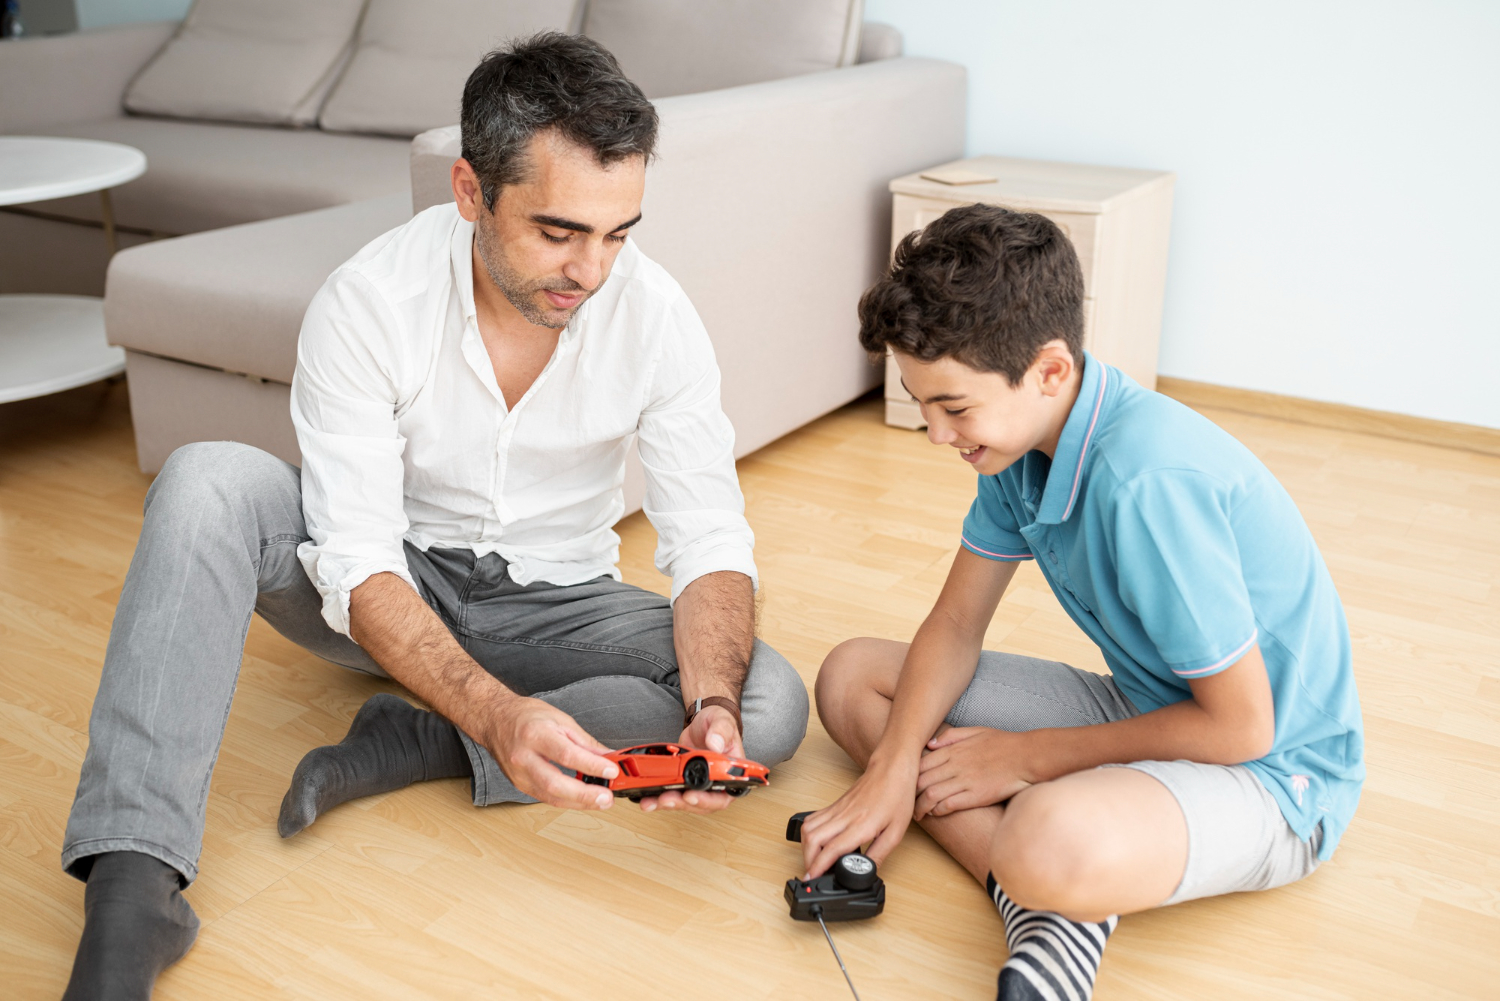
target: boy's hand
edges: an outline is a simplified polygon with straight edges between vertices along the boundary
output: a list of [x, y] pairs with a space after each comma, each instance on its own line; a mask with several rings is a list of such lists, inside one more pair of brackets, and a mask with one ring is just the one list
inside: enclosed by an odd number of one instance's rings
[[919, 821], [929, 816], [942, 817], [959, 811], [997, 804], [1009, 798], [1032, 784], [1021, 768], [1023, 734], [982, 727], [944, 729], [928, 742], [928, 752], [920, 760], [914, 818]]
[[866, 854], [879, 865], [900, 842], [912, 817], [916, 793], [917, 761], [913, 760], [886, 767], [873, 762], [849, 790], [833, 804], [807, 817], [802, 826], [801, 840], [807, 869], [803, 880], [819, 877], [840, 857], [868, 843], [870, 847]]

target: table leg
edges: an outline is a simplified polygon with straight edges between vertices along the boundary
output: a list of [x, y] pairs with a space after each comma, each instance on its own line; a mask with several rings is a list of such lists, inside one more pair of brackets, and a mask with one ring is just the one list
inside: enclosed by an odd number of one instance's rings
[[102, 221], [107, 244], [111, 257], [117, 252], [117, 241], [113, 209], [110, 192], [107, 188], [100, 191]]

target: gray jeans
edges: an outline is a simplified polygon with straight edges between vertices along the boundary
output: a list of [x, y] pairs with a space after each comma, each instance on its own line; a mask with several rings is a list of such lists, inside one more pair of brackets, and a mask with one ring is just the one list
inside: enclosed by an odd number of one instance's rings
[[[143, 529], [116, 612], [90, 724], [89, 745], [63, 843], [63, 868], [82, 877], [90, 856], [119, 849], [149, 854], [176, 868], [188, 882], [196, 878], [210, 780], [234, 694], [251, 614], [256, 611], [285, 637], [333, 663], [385, 678], [385, 672], [353, 641], [329, 628], [321, 617], [321, 600], [297, 559], [297, 546], [306, 540], [298, 469], [257, 449], [234, 442], [190, 444], [173, 454], [148, 492]], [[538, 582], [522, 588], [509, 579], [504, 559], [456, 549], [420, 550], [407, 546], [408, 567], [423, 597], [477, 662], [517, 692], [542, 699], [568, 713], [599, 740], [614, 747], [677, 738], [682, 730], [683, 706], [667, 599], [606, 577], [567, 588]], [[806, 732], [807, 690], [793, 666], [758, 640], [741, 698], [746, 755], [771, 766], [792, 756]], [[473, 769], [475, 805], [534, 801], [516, 790], [487, 751], [464, 735]]]

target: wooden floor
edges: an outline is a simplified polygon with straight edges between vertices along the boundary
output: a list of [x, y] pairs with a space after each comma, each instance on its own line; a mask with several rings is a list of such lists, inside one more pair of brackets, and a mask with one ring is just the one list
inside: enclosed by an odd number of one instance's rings
[[[601, 816], [533, 806], [473, 810], [459, 781], [435, 783], [339, 808], [293, 841], [278, 840], [273, 820], [289, 774], [305, 750], [340, 738], [361, 701], [388, 686], [309, 657], [256, 620], [210, 798], [203, 875], [187, 894], [204, 922], [195, 951], [161, 980], [156, 998], [770, 998], [839, 998], [847, 990], [817, 927], [790, 921], [780, 891], [800, 857], [781, 837], [788, 814], [830, 802], [855, 775], [815, 720], [800, 754], [775, 772], [774, 785], [711, 819], [641, 814], [624, 804]], [[1193, 903], [1125, 919], [1108, 949], [1098, 999], [1473, 998], [1500, 996], [1500, 458], [1214, 411], [1209, 414], [1259, 454], [1290, 489], [1316, 534], [1347, 606], [1368, 733], [1369, 776], [1360, 810], [1336, 858], [1305, 883], [1276, 891]], [[132, 552], [148, 478], [135, 471], [124, 389], [96, 387], [0, 408], [0, 994], [21, 1000], [59, 997], [81, 925], [82, 886], [59, 872], [58, 853], [114, 605]], [[762, 633], [812, 682], [821, 657], [838, 640], [861, 633], [907, 640], [938, 590], [973, 488], [969, 468], [916, 433], [885, 428], [870, 400], [845, 409], [763, 450], [740, 464], [763, 580]], [[1004, 955], [1000, 922], [982, 892], [916, 828], [885, 869], [890, 902], [883, 917], [833, 932], [864, 999], [989, 998]], [[989, 645], [1102, 669], [1102, 662], [1028, 564], [991, 627]], [[650, 568], [653, 532], [638, 515], [623, 524], [625, 578], [661, 590], [667, 583]]]

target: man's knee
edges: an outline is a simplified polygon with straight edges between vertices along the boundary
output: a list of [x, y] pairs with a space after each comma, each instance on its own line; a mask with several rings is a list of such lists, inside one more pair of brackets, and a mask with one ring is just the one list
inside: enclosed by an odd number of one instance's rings
[[742, 711], [743, 715], [745, 753], [750, 759], [770, 766], [791, 758], [805, 736], [810, 708], [806, 686], [796, 669], [782, 656], [767, 644], [756, 639]]
[[1046, 783], [1029, 788], [1013, 799], [999, 827], [991, 851], [991, 867], [996, 880], [1016, 903], [1027, 909], [1053, 911], [1066, 915], [1077, 910], [1081, 901], [1087, 900], [1100, 866], [1106, 864], [1099, 853], [1100, 832], [1072, 790], [1055, 783]]
[[284, 490], [299, 485], [297, 468], [260, 449], [239, 442], [216, 441], [191, 443], [179, 447], [170, 455], [149, 490], [145, 504], [147, 510], [163, 502], [199, 509], [206, 505], [219, 507], [249, 498], [254, 493], [268, 488]]

